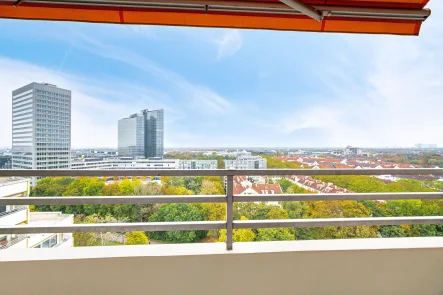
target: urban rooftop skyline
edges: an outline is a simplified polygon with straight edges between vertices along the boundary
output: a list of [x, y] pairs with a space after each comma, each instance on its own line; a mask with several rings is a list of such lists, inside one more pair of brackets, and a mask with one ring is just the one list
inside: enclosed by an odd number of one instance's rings
[[[418, 143], [443, 145], [443, 119], [441, 115], [443, 86], [441, 79], [443, 68], [443, 18], [430, 17], [419, 37], [330, 34], [249, 30], [95, 24], [62, 22], [0, 20], [0, 141], [0, 146], [11, 147], [11, 94], [13, 90], [33, 82], [47, 82], [72, 91], [72, 148], [91, 147], [117, 147], [117, 123], [119, 119], [142, 109], [164, 109], [168, 115], [165, 119], [165, 147], [267, 147], [344, 147], [348, 145], [368, 147], [411, 147]], [[443, 2], [434, 0], [430, 5], [434, 15], [443, 14]]]

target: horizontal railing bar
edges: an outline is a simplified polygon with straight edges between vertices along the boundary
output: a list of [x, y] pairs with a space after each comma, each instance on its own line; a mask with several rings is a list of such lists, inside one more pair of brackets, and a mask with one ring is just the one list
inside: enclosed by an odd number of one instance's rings
[[22, 197], [0, 198], [0, 206], [5, 205], [70, 205], [89, 204], [93, 205], [116, 204], [154, 204], [177, 203], [221, 203], [226, 202], [226, 196], [220, 195], [168, 195], [166, 196], [160, 195], [158, 196], [93, 196], [71, 197], [73, 196], [65, 197]]
[[[0, 198], [0, 206], [7, 205], [70, 205], [89, 204], [93, 205], [116, 204], [157, 204], [180, 203], [222, 203], [226, 202], [226, 196], [222, 195], [168, 195], [166, 196], [160, 195], [158, 196], [85, 196], [75, 197], [71, 196], [67, 197], [22, 197]], [[252, 202], [275, 201], [320, 201], [343, 200], [399, 200], [422, 199], [428, 200], [435, 199], [443, 199], [443, 193], [437, 192], [413, 192], [409, 193], [355, 193], [333, 194], [274, 194], [252, 195], [234, 195], [234, 202]]]
[[[141, 231], [159, 231], [182, 230], [197, 230], [226, 229], [226, 221], [200, 221], [198, 222], [164, 222], [142, 223], [114, 223], [92, 224], [58, 225], [38, 225], [0, 226], [0, 234], [51, 233], [93, 232], [118, 232]], [[253, 228], [251, 229], [266, 228], [287, 228], [291, 227], [298, 228], [306, 228], [332, 226], [368, 226], [391, 225], [404, 225], [443, 224], [443, 216], [433, 216], [431, 217], [397, 217], [375, 218], [337, 218], [315, 219], [298, 219], [276, 220], [250, 220], [234, 221], [233, 229]]]
[[443, 175], [443, 169], [427, 168], [407, 168], [403, 169], [258, 169], [246, 170], [216, 169], [212, 170], [208, 169], [202, 170], [197, 169], [185, 170], [172, 169], [168, 170], [77, 170], [64, 169], [40, 170], [31, 169], [11, 170], [4, 169], [0, 170], [0, 177], [15, 177], [46, 176], [138, 176], [222, 176], [233, 175], [266, 176], [264, 175], [273, 176], [302, 175], [307, 176], [318, 175], [316, 176], [339, 175], [427, 175]]
[[243, 229], [248, 228], [252, 229], [267, 228], [307, 228], [331, 226], [369, 226], [392, 225], [412, 225], [435, 224], [443, 224], [443, 216], [427, 216], [425, 217], [390, 217], [376, 218], [372, 217], [368, 218], [348, 218], [304, 219], [271, 220], [248, 220], [234, 221], [234, 229]]
[[274, 201], [320, 201], [343, 200], [399, 200], [422, 199], [426, 200], [437, 199], [443, 199], [443, 193], [437, 192], [414, 192], [410, 193], [343, 193], [337, 194], [333, 193], [317, 194], [274, 194], [252, 195], [234, 195], [234, 202], [251, 202]]
[[135, 223], [111, 223], [89, 224], [59, 225], [29, 225], [7, 226], [0, 226], [0, 234], [17, 234], [58, 233], [89, 232], [120, 232], [143, 231], [160, 231], [183, 230], [201, 230], [226, 229], [226, 221], [192, 221], [190, 222], [157, 222]]

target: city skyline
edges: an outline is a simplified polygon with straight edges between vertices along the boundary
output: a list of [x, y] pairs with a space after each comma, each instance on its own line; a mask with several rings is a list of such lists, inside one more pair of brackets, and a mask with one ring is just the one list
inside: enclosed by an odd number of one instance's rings
[[[420, 142], [443, 146], [443, 135], [438, 129], [443, 123], [440, 111], [443, 107], [443, 102], [440, 98], [443, 88], [440, 78], [443, 70], [443, 18], [436, 17], [428, 19], [419, 37], [330, 34], [315, 34], [292, 32], [140, 26], [127, 26], [4, 20], [0, 21], [0, 118], [3, 127], [0, 131], [0, 146], [11, 146], [11, 113], [10, 96], [12, 90], [33, 81], [50, 83], [72, 90], [72, 147], [117, 147], [117, 120], [147, 106], [153, 109], [164, 109], [169, 114], [165, 121], [165, 147], [296, 146], [325, 147], [354, 146], [377, 147], [396, 146], [411, 147]], [[436, 15], [443, 13], [443, 3], [434, 0], [430, 7]]]

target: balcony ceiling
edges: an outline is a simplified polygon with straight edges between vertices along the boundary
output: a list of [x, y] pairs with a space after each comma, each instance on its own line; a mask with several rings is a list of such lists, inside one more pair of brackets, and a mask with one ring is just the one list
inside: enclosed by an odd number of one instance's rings
[[280, 0], [206, 0], [0, 0], [0, 18], [69, 21], [124, 24], [137, 24], [212, 27], [251, 29], [264, 29], [298, 31], [353, 33], [411, 35], [418, 35], [423, 21], [430, 15], [430, 10], [425, 8], [429, 1], [425, 0]]

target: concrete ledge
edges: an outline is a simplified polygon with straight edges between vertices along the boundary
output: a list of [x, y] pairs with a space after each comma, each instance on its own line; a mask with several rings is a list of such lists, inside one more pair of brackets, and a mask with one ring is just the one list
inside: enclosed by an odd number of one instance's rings
[[278, 294], [410, 294], [443, 295], [443, 238], [398, 238], [394, 239], [376, 239], [239, 243], [235, 243], [233, 251], [225, 251], [225, 243], [203, 244], [98, 247], [62, 249], [12, 249], [0, 251], [0, 277], [2, 281], [2, 294], [150, 294], [217, 294], [261, 295]]
[[0, 262], [54, 260], [81, 259], [117, 258], [132, 257], [173, 256], [206, 255], [225, 255], [294, 252], [339, 251], [353, 251], [407, 249], [443, 249], [443, 237], [431, 237], [427, 238], [401, 238], [379, 239], [363, 239], [329, 240], [295, 241], [234, 243], [234, 249], [227, 252], [225, 243], [176, 244], [162, 244], [142, 246], [127, 246], [85, 247], [66, 248], [36, 249], [32, 248], [28, 249], [9, 249], [0, 251]]

